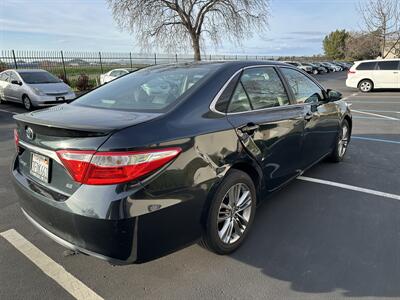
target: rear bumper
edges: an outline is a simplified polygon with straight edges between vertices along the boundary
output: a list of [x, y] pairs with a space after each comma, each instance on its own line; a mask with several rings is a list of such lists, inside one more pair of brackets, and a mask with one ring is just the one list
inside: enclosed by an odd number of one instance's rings
[[346, 81], [346, 86], [349, 87], [354, 88], [358, 88], [358, 80], [356, 79], [347, 78]]
[[36, 221], [27, 213], [25, 211], [22, 207], [21, 209], [26, 218], [39, 230], [47, 236], [62, 246], [71, 250], [86, 254], [100, 259], [105, 260], [113, 264], [125, 264], [125, 262], [109, 257], [103, 255], [78, 246], [67, 241], [54, 234], [42, 226]]
[[[152, 260], [168, 254], [193, 243], [200, 237], [202, 228], [200, 222], [201, 209], [204, 203], [202, 195], [191, 194], [190, 201], [183, 201], [179, 198], [183, 195], [188, 198], [188, 191], [182, 190], [182, 194], [170, 195], [175, 204], [163, 207], [164, 201], [149, 195], [141, 188], [137, 189], [131, 195], [122, 197], [118, 200], [112, 199], [111, 190], [115, 190], [114, 186], [102, 197], [94, 193], [79, 199], [80, 203], [72, 196], [65, 201], [58, 201], [47, 198], [32, 188], [33, 182], [25, 176], [19, 173], [16, 160], [12, 173], [13, 185], [19, 197], [19, 203], [28, 220], [49, 237], [66, 248], [78, 251], [107, 261], [116, 265], [140, 263]], [[151, 210], [155, 203], [159, 203], [160, 210]]]

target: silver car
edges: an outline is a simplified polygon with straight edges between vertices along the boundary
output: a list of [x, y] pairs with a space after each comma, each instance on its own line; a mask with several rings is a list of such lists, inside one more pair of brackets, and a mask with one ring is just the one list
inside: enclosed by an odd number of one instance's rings
[[37, 69], [20, 69], [16, 70], [7, 70], [0, 73], [0, 101], [9, 101], [22, 103], [27, 110], [31, 110], [36, 107], [56, 105], [76, 98], [75, 94], [71, 88], [61, 80], [45, 70]]

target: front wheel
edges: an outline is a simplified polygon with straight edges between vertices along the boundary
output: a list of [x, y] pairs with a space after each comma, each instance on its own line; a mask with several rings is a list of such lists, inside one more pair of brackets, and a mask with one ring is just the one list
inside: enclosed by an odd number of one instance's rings
[[210, 250], [218, 254], [227, 254], [231, 253], [240, 247], [248, 233], [253, 222], [256, 208], [256, 192], [254, 184], [251, 178], [244, 172], [237, 170], [231, 170], [227, 175], [219, 187], [214, 196], [211, 203], [208, 214], [205, 231], [202, 238], [201, 245]]
[[349, 122], [345, 119], [342, 123], [338, 136], [336, 144], [334, 149], [330, 157], [331, 161], [335, 162], [339, 162], [342, 161], [345, 154], [347, 150], [349, 142], [350, 142], [350, 129]]
[[33, 106], [29, 97], [25, 95], [22, 100], [23, 100], [23, 104], [26, 110], [31, 111], [33, 108]]

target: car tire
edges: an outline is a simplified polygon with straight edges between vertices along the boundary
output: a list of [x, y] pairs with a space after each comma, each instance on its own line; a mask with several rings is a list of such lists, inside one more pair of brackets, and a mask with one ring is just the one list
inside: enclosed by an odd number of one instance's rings
[[348, 121], [344, 120], [341, 125], [340, 130], [338, 134], [337, 140], [335, 144], [335, 148], [333, 150], [330, 156], [330, 160], [333, 162], [341, 162], [343, 159], [347, 151], [348, 146], [350, 141], [350, 126]]
[[366, 79], [359, 82], [358, 89], [363, 93], [367, 93], [372, 91], [373, 89], [373, 82], [370, 80]]
[[30, 111], [33, 110], [33, 106], [31, 101], [29, 97], [26, 95], [24, 95], [22, 99], [23, 104], [26, 110]]
[[240, 247], [248, 234], [254, 219], [256, 208], [256, 190], [253, 182], [247, 173], [234, 169], [230, 170], [217, 189], [214, 195], [210, 205], [204, 231], [200, 245], [209, 250], [218, 254], [223, 255], [231, 253]]

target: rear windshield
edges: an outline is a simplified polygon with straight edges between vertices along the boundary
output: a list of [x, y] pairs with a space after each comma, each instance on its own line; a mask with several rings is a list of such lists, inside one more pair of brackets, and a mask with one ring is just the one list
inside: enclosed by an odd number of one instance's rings
[[19, 74], [22, 78], [25, 83], [32, 84], [39, 84], [52, 83], [56, 83], [60, 82], [60, 79], [49, 73], [44, 71], [42, 72], [32, 72], [26, 71], [28, 72], [19, 72]]
[[165, 112], [178, 101], [183, 95], [203, 82], [216, 70], [217, 65], [205, 64], [197, 65], [152, 67], [132, 73], [110, 82], [75, 100], [71, 105], [77, 105], [100, 108], [122, 110], [126, 110], [150, 112]]

